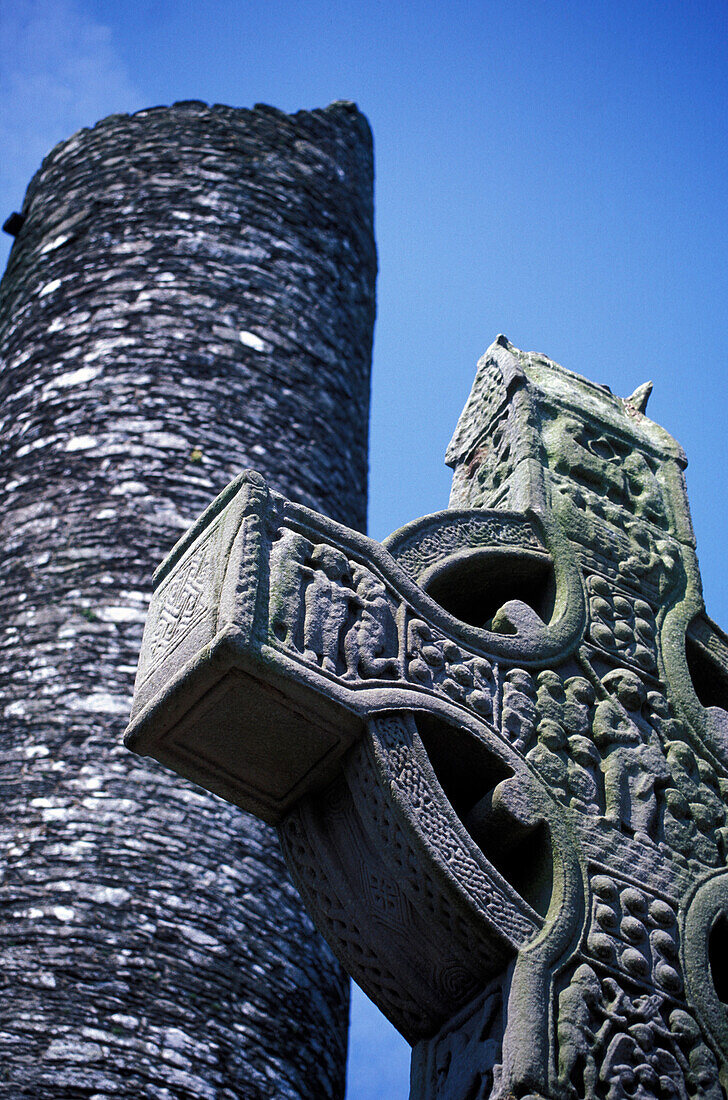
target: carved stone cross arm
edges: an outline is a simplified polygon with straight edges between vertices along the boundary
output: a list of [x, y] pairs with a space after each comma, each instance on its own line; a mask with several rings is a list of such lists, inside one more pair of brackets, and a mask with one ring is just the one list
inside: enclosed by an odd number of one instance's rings
[[[319, 922], [339, 929], [336, 946], [360, 984], [379, 1001], [411, 1040], [432, 1031], [539, 933], [545, 912], [544, 883], [522, 881], [520, 892], [497, 868], [507, 847], [538, 831], [544, 794], [500, 732], [501, 662], [555, 659], [569, 653], [583, 626], [584, 604], [577, 576], [564, 612], [549, 628], [525, 605], [511, 608], [527, 620], [503, 634], [472, 626], [427, 595], [426, 586], [450, 583], [438, 565], [443, 558], [468, 573], [491, 566], [505, 577], [545, 568], [550, 558], [537, 520], [503, 513], [441, 513], [402, 530], [387, 549], [269, 491], [260, 475], [248, 470], [232, 483], [175, 549], [157, 573], [140, 662], [128, 745], [279, 826], [296, 876]], [[470, 833], [443, 790], [422, 742], [452, 775], [450, 798], [472, 802]], [[333, 916], [319, 893], [327, 875], [335, 879], [327, 888], [346, 892]], [[488, 593], [474, 593], [476, 616], [492, 616]], [[355, 929], [365, 919], [388, 930], [370, 936]], [[325, 820], [330, 813], [343, 819], [335, 829]], [[491, 845], [500, 848], [494, 864], [486, 856]], [[430, 947], [435, 920], [444, 924]], [[428, 953], [431, 973], [420, 973]]]
[[626, 401], [539, 356], [525, 355], [500, 337], [485, 356], [447, 457], [454, 470], [452, 507], [402, 528], [382, 545], [278, 496], [254, 471], [243, 472], [215, 501], [157, 571], [126, 743], [277, 826], [289, 866], [316, 923], [351, 974], [414, 1046], [412, 1097], [457, 1100], [473, 1097], [719, 1097], [728, 1045], [728, 965], [719, 947], [728, 920], [726, 792], [728, 788], [727, 640], [704, 613], [683, 477], [684, 455], [674, 440], [644, 416], [645, 386]]

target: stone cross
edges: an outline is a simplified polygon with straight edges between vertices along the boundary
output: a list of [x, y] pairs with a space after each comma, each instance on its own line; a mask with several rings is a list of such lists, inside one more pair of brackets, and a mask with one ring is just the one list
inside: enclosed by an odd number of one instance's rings
[[215, 501], [157, 571], [126, 743], [277, 826], [291, 872], [319, 928], [349, 972], [413, 1046], [412, 1097], [418, 1100], [723, 1098], [728, 1080], [728, 820], [728, 639], [705, 615], [678, 443], [644, 415], [649, 384], [626, 400], [538, 355], [521, 353], [500, 336], [484, 357], [446, 458], [455, 471], [450, 508], [407, 525], [380, 545], [270, 491], [259, 474], [245, 471]]

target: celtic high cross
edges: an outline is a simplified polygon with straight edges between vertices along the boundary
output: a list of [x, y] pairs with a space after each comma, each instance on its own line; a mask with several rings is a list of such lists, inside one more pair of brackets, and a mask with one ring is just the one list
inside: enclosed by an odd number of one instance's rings
[[253, 471], [240, 474], [160, 565], [144, 638], [128, 744], [277, 826], [289, 866], [318, 927], [350, 973], [413, 1046], [412, 1097], [421, 1100], [470, 1100], [505, 1097], [718, 1100], [728, 1084], [728, 820], [728, 639], [705, 615], [683, 475], [685, 456], [675, 440], [644, 415], [649, 385], [625, 400], [540, 356], [520, 352], [500, 336], [484, 357], [447, 455], [455, 474], [449, 509], [413, 522], [380, 545], [275, 494]]

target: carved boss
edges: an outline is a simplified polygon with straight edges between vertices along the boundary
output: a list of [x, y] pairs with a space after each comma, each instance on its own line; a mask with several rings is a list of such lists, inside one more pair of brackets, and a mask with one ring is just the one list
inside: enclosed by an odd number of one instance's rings
[[644, 415], [649, 385], [625, 400], [539, 356], [519, 352], [501, 336], [485, 355], [447, 456], [455, 474], [449, 510], [415, 521], [379, 545], [271, 492], [257, 473], [242, 473], [210, 507], [157, 572], [126, 743], [278, 826], [289, 866], [316, 923], [351, 974], [413, 1045], [412, 1097], [457, 1100], [491, 1097], [722, 1098], [728, 1052], [728, 824], [724, 802], [728, 787], [728, 640], [705, 614], [683, 477], [685, 459], [677, 443]]

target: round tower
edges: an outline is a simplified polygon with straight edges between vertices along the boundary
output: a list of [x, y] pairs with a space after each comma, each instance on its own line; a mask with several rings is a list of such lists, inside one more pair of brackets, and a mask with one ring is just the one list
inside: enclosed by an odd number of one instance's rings
[[343, 1097], [348, 1005], [348, 981], [313, 927], [288, 879], [273, 830], [121, 747], [153, 571], [182, 532], [241, 468], [254, 466], [283, 494], [357, 528], [365, 525], [369, 386], [376, 264], [372, 225], [372, 146], [368, 122], [349, 102], [291, 116], [261, 104], [249, 110], [187, 102], [106, 119], [55, 147], [29, 185], [0, 296], [0, 485], [3, 492], [0, 654], [2, 804], [0, 834], [8, 859], [0, 887], [0, 985], [4, 987], [0, 1048], [0, 1097], [282, 1098]]

